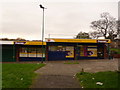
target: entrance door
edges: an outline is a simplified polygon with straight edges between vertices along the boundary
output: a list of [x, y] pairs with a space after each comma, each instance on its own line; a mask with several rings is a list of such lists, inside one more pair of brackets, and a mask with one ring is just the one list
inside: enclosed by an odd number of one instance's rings
[[63, 46], [49, 46], [48, 56], [48, 60], [51, 60], [49, 61], [54, 60], [65, 60], [66, 58], [66, 54], [65, 47]]
[[80, 58], [80, 47], [77, 46], [76, 49], [76, 60], [79, 60]]
[[98, 48], [98, 57], [99, 59], [103, 59], [104, 57], [104, 46], [103, 45], [99, 45]]
[[48, 54], [48, 59], [51, 60], [65, 60], [66, 58], [66, 52], [62, 51], [49, 51]]
[[87, 57], [87, 51], [86, 46], [80, 45], [79, 44], [76, 48], [76, 58], [77, 60], [82, 59], [86, 59]]

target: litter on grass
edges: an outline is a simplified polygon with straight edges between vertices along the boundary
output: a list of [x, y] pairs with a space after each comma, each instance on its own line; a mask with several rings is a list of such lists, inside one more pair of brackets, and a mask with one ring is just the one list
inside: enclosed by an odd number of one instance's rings
[[104, 84], [100, 82], [96, 82], [97, 85], [102, 85]]
[[23, 78], [20, 79], [23, 80]]

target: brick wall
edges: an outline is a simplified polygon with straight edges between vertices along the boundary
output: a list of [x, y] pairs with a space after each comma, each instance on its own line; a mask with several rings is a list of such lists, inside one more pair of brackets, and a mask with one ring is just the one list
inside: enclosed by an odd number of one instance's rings
[[113, 57], [116, 58], [120, 58], [120, 54], [114, 54]]

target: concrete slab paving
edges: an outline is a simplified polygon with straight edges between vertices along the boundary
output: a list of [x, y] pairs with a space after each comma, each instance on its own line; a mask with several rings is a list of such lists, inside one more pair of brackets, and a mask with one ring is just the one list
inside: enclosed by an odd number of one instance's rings
[[[105, 59], [107, 60], [101, 60], [101, 59], [99, 60], [87, 60], [71, 61], [47, 61], [43, 62], [46, 63], [46, 66], [41, 68], [34, 72], [38, 74], [39, 74], [35, 81], [31, 87], [34, 88], [81, 88], [81, 87], [78, 81], [75, 76], [76, 74], [77, 73], [81, 71], [83, 68], [85, 72], [91, 72], [108, 71], [113, 71], [118, 70], [118, 59], [110, 60]], [[79, 64], [63, 64], [66, 62], [79, 62]]]

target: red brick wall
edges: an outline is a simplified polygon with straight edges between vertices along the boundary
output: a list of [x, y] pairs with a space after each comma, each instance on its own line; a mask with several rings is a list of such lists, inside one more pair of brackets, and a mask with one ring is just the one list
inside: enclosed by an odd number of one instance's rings
[[116, 58], [120, 58], [120, 54], [114, 54], [113, 57]]
[[104, 44], [104, 58], [108, 58], [107, 46]]

